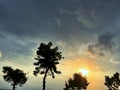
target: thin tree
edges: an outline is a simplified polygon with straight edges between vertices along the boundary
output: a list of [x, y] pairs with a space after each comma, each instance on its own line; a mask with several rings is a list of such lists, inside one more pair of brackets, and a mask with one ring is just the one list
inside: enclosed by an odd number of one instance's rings
[[117, 71], [112, 77], [106, 76], [105, 77], [105, 83], [104, 83], [106, 87], [107, 85], [108, 89], [109, 90], [119, 90], [120, 85], [120, 81], [119, 74]]
[[25, 74], [22, 70], [18, 69], [15, 69], [15, 70], [10, 67], [6, 66], [4, 67], [3, 68], [3, 73], [4, 73], [3, 77], [6, 82], [11, 83], [11, 84], [13, 88], [13, 90], [15, 90], [15, 89], [17, 85], [21, 86], [26, 83], [27, 80], [26, 73]]
[[41, 43], [40, 45], [37, 51], [36, 50], [37, 57], [35, 58], [36, 62], [34, 62], [35, 67], [35, 71], [34, 69], [33, 73], [36, 77], [38, 74], [44, 74], [43, 81], [43, 90], [45, 90], [46, 86], [45, 82], [46, 84], [46, 79], [47, 75], [51, 75], [53, 79], [54, 77], [55, 79], [55, 77], [54, 73], [58, 74], [62, 73], [61, 72], [57, 70], [57, 66], [55, 65], [59, 64], [59, 60], [61, 60], [63, 58], [61, 54], [62, 54], [62, 53], [58, 51], [58, 47], [56, 47], [52, 48], [52, 44], [53, 46], [52, 42], [47, 43], [49, 44]]
[[89, 85], [89, 81], [88, 83], [86, 76], [84, 76], [80, 73], [74, 73], [73, 78], [68, 79], [68, 82], [65, 82], [65, 86], [64, 90], [71, 90], [69, 89], [76, 90], [77, 89], [78, 90], [82, 90], [82, 89], [86, 90], [88, 85]]

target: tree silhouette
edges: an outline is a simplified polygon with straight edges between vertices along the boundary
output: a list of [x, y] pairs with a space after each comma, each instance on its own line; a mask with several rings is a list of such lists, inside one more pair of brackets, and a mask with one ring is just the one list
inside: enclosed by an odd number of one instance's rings
[[112, 77], [106, 76], [105, 77], [105, 83], [104, 83], [108, 88], [108, 90], [119, 90], [120, 82], [119, 73], [117, 71]]
[[43, 90], [45, 90], [45, 86], [46, 88], [45, 84], [46, 80], [45, 82], [47, 75], [51, 75], [53, 79], [54, 77], [55, 79], [55, 77], [54, 73], [58, 74], [62, 73], [61, 72], [57, 70], [57, 66], [56, 65], [60, 63], [58, 61], [62, 59], [63, 58], [61, 54], [62, 54], [62, 53], [58, 51], [58, 47], [56, 47], [52, 48], [52, 44], [53, 46], [52, 42], [47, 43], [49, 44], [41, 43], [40, 45], [37, 51], [36, 50], [37, 57], [34, 59], [38, 61], [36, 62], [34, 62], [35, 68], [34, 72], [33, 70], [34, 73], [33, 73], [36, 77], [38, 73], [39, 74], [44, 74], [43, 83]]
[[27, 80], [26, 73], [25, 74], [22, 70], [18, 69], [15, 69], [15, 70], [10, 67], [6, 66], [4, 67], [3, 68], [3, 73], [4, 73], [3, 77], [6, 82], [11, 83], [12, 87], [13, 85], [13, 90], [15, 90], [15, 89], [17, 85], [21, 86], [26, 83]]
[[74, 89], [80, 90], [85, 89], [86, 90], [88, 85], [89, 85], [89, 81], [88, 83], [87, 78], [80, 73], [74, 73], [73, 78], [69, 78], [68, 81], [69, 82], [65, 82], [65, 86], [64, 90], [71, 90], [69, 89], [76, 90]]

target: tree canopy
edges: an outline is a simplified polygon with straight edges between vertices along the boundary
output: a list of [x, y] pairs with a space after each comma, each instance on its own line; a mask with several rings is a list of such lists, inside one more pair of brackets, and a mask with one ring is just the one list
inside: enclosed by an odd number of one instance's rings
[[117, 72], [112, 76], [113, 77], [105, 76], [105, 83], [104, 83], [106, 87], [107, 85], [108, 89], [109, 90], [119, 90], [120, 82], [119, 73]]
[[37, 57], [35, 58], [36, 62], [34, 62], [35, 68], [34, 73], [32, 73], [36, 76], [39, 74], [44, 74], [43, 83], [43, 90], [45, 90], [45, 80], [47, 76], [47, 75], [51, 75], [53, 79], [54, 77], [55, 79], [55, 77], [54, 73], [58, 74], [62, 73], [61, 72], [57, 70], [57, 66], [55, 65], [59, 64], [59, 60], [63, 59], [62, 54], [62, 53], [58, 51], [58, 47], [54, 47], [53, 49], [52, 44], [53, 46], [52, 42], [47, 43], [49, 44], [41, 43], [40, 46], [38, 48], [37, 52], [36, 50]]
[[70, 90], [70, 88], [73, 90], [75, 90], [76, 87], [78, 90], [87, 89], [88, 84], [89, 86], [89, 81], [88, 83], [87, 78], [80, 73], [74, 73], [73, 78], [69, 78], [67, 82], [65, 82], [65, 86], [64, 90]]
[[17, 85], [21, 86], [26, 83], [27, 80], [26, 73], [25, 74], [22, 70], [18, 69], [13, 69], [10, 67], [7, 66], [3, 67], [3, 73], [4, 73], [3, 77], [6, 82], [11, 83], [12, 87], [13, 85], [13, 90], [15, 90], [15, 89]]

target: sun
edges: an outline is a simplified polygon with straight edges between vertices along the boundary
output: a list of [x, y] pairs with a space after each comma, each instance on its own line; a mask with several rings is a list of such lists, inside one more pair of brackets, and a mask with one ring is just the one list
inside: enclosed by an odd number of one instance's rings
[[80, 74], [81, 72], [83, 76], [84, 76], [88, 75], [89, 71], [89, 70], [82, 68], [79, 70]]

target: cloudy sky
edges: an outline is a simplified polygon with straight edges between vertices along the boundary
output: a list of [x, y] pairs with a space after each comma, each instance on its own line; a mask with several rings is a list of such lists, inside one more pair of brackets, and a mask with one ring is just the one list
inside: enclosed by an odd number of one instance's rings
[[14, 68], [20, 68], [26, 72], [28, 77], [28, 82], [21, 88], [16, 89], [19, 90], [40, 90], [42, 87], [42, 76], [35, 77], [32, 73], [34, 69], [33, 65], [35, 54], [37, 48], [41, 42], [47, 43], [51, 40], [55, 46], [58, 46], [60, 51], [62, 51], [63, 56], [65, 57], [58, 66], [58, 69], [62, 71], [62, 75], [56, 75], [56, 78], [54, 80], [49, 76], [47, 79], [47, 90], [63, 90], [65, 81], [69, 77], [74, 73], [79, 71], [80, 68], [87, 68], [90, 72], [87, 77], [91, 84], [88, 86], [88, 90], [106, 90], [106, 87], [104, 85], [104, 75], [111, 75], [120, 70], [119, 66], [120, 64], [120, 58], [119, 60], [120, 52], [120, 0], [0, 0], [0, 88], [11, 88], [10, 85], [5, 82], [2, 77], [2, 66], [11, 66]]

